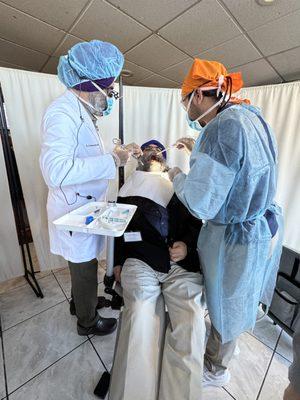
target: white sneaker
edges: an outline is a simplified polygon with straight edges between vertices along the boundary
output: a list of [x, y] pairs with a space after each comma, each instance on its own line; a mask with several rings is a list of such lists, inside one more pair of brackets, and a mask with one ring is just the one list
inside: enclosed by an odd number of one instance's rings
[[240, 355], [240, 348], [238, 344], [236, 344], [234, 352], [234, 356], [236, 357]]
[[221, 387], [225, 385], [230, 381], [231, 377], [229, 370], [227, 369], [223, 371], [218, 371], [214, 373], [210, 371], [204, 366], [203, 381], [203, 387], [215, 386], [216, 387]]

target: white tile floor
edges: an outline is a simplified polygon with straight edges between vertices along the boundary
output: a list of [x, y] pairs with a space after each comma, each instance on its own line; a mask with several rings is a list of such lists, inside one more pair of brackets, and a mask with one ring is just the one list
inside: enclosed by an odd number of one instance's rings
[[[2, 321], [3, 339], [5, 361], [0, 347], [0, 399], [23, 400], [96, 400], [93, 391], [104, 369], [110, 370], [112, 363], [116, 334], [103, 337], [81, 337], [76, 334], [76, 318], [69, 315], [70, 279], [69, 271], [65, 269], [40, 275], [39, 282], [45, 295], [45, 299], [37, 299], [26, 282], [19, 279], [14, 282], [10, 282], [6, 291], [2, 288], [0, 296], [0, 312]], [[232, 378], [229, 384], [224, 388], [217, 389], [211, 388], [205, 390], [203, 400], [282, 400], [283, 392], [288, 383], [287, 375], [292, 355], [291, 338], [270, 320], [268, 317], [257, 323], [253, 333], [244, 333], [239, 339], [240, 354], [234, 357], [230, 366]], [[118, 312], [107, 309], [99, 311], [104, 316], [118, 316]], [[99, 282], [103, 280], [104, 270], [99, 268]], [[99, 294], [103, 294], [103, 284], [99, 283]], [[6, 380], [4, 374], [4, 365], [6, 372]], [[209, 318], [206, 323], [209, 327]], [[7, 395], [5, 382], [8, 389]]]

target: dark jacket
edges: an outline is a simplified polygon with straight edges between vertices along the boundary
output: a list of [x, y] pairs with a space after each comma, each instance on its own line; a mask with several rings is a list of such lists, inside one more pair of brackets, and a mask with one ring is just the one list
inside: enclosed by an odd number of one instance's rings
[[114, 265], [123, 265], [127, 258], [135, 258], [145, 262], [157, 271], [167, 273], [170, 268], [169, 246], [172, 246], [175, 241], [182, 241], [187, 245], [188, 251], [186, 258], [177, 263], [188, 271], [200, 272], [200, 265], [197, 250], [197, 240], [202, 225], [201, 221], [192, 216], [189, 212], [174, 194], [166, 208], [165, 208], [151, 200], [143, 197], [136, 196], [122, 197], [118, 197], [117, 202], [137, 205], [137, 209], [125, 232], [141, 232], [142, 241], [132, 242], [124, 242], [124, 236], [115, 239]]

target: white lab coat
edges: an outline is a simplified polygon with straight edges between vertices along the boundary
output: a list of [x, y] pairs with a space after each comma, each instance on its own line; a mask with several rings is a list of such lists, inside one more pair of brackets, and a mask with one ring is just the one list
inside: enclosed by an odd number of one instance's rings
[[[40, 165], [44, 179], [49, 189], [47, 207], [51, 253], [60, 255], [69, 261], [76, 263], [85, 262], [98, 257], [104, 246], [104, 237], [97, 235], [89, 235], [84, 233], [61, 231], [56, 228], [53, 221], [67, 213], [91, 201], [75, 195], [79, 193], [83, 196], [93, 196], [99, 201], [104, 201], [108, 185], [108, 180], [116, 178], [116, 167], [112, 155], [105, 152], [102, 140], [94, 125], [90, 115], [75, 95], [70, 91], [66, 91], [63, 95], [56, 99], [48, 108], [45, 113], [42, 124], [42, 130], [43, 138], [40, 159]], [[59, 188], [62, 182], [62, 190]]]

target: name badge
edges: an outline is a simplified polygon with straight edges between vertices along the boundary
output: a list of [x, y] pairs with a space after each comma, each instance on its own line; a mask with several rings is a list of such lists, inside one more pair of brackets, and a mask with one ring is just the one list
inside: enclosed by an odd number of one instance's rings
[[135, 242], [142, 241], [141, 233], [139, 232], [125, 232], [124, 235], [124, 241], [127, 242]]

